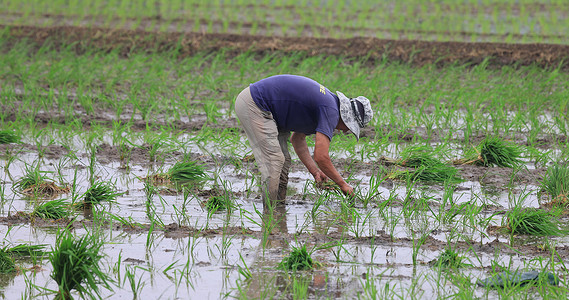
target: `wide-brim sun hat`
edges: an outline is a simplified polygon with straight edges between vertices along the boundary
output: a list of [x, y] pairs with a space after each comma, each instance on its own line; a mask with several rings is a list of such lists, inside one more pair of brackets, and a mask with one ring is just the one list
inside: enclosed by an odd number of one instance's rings
[[346, 97], [342, 92], [336, 91], [340, 104], [340, 115], [342, 120], [348, 128], [355, 136], [359, 141], [360, 132], [360, 128], [362, 128], [370, 122], [373, 116], [373, 113], [370, 102], [367, 98], [363, 96], [359, 96], [355, 98], [350, 98]]

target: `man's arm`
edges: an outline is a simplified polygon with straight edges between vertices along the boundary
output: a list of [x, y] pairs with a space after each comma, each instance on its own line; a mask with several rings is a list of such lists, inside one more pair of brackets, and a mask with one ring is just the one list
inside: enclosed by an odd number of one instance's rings
[[306, 141], [306, 135], [302, 133], [297, 132], [293, 132], [291, 138], [291, 142], [296, 153], [301, 161], [306, 167], [313, 176], [316, 182], [320, 182], [325, 181], [329, 178], [320, 170], [312, 158], [309, 151]]
[[346, 183], [342, 177], [333, 165], [329, 156], [329, 149], [330, 141], [328, 137], [320, 132], [316, 132], [316, 141], [314, 153], [314, 161], [311, 157], [305, 140], [306, 136], [305, 134], [294, 132], [291, 138], [291, 141], [296, 152], [300, 159], [317, 181], [319, 176], [329, 177], [331, 179], [339, 186], [344, 194], [353, 195], [353, 189], [350, 185]]

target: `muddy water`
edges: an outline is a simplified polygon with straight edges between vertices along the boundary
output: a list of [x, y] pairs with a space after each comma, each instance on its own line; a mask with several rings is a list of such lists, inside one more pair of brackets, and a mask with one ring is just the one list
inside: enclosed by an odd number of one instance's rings
[[[460, 214], [444, 222], [441, 218], [448, 208], [441, 206], [444, 196], [444, 187], [433, 185], [416, 185], [411, 192], [403, 183], [384, 180], [370, 187], [371, 178], [378, 174], [362, 167], [350, 178], [363, 195], [377, 193], [369, 204], [357, 203], [351, 207], [342, 204], [342, 197], [334, 193], [317, 190], [310, 184], [309, 174], [296, 164], [290, 175], [290, 191], [286, 206], [278, 208], [273, 216], [273, 227], [267, 228], [257, 186], [255, 165], [240, 166], [221, 162], [230, 150], [207, 143], [188, 151], [205, 162], [209, 172], [217, 174], [218, 182], [231, 191], [235, 206], [232, 211], [209, 214], [202, 206], [208, 195], [207, 191], [215, 188], [214, 182], [207, 182], [200, 190], [185, 197], [180, 193], [165, 191], [149, 197], [145, 192], [143, 177], [168, 169], [178, 157], [165, 155], [163, 163], [152, 164], [134, 158], [126, 169], [124, 163], [104, 154], [97, 156], [91, 172], [88, 153], [78, 145], [73, 156], [47, 152], [41, 159], [32, 146], [12, 146], [18, 158], [12, 161], [3, 157], [0, 175], [3, 191], [0, 232], [6, 246], [24, 243], [54, 245], [58, 229], [65, 225], [57, 222], [42, 222], [32, 225], [24, 220], [8, 220], [17, 212], [30, 212], [36, 204], [44, 201], [23, 196], [13, 189], [14, 182], [24, 174], [27, 166], [41, 160], [41, 168], [57, 182], [76, 184], [76, 192], [59, 196], [70, 201], [87, 191], [92, 173], [99, 180], [112, 181], [123, 195], [114, 202], [97, 207], [93, 216], [78, 214], [73, 226], [77, 236], [95, 232], [105, 241], [103, 268], [115, 280], [112, 291], [102, 291], [103, 297], [130, 298], [136, 293], [143, 298], [179, 299], [194, 298], [221, 298], [227, 295], [252, 298], [291, 295], [294, 281], [306, 282], [310, 298], [333, 296], [347, 299], [366, 295], [376, 290], [392, 295], [428, 297], [450, 295], [458, 289], [428, 263], [436, 258], [450, 244], [472, 265], [460, 272], [473, 283], [478, 278], [486, 277], [494, 265], [534, 269], [537, 263], [536, 258], [544, 254], [538, 250], [545, 242], [567, 244], [564, 238], [536, 238], [510, 237], [490, 228], [500, 228], [504, 211], [521, 198], [525, 206], [539, 207], [538, 186], [524, 182], [504, 188], [501, 182], [510, 182], [502, 169], [478, 171], [470, 168], [463, 169], [474, 179], [484, 176], [485, 180], [469, 180], [455, 186], [451, 201], [457, 204], [468, 203], [487, 206], [471, 218]], [[54, 281], [50, 278], [51, 266], [47, 260], [42, 260], [40, 271], [0, 277], [5, 298], [34, 297], [42, 293], [41, 288], [56, 289]], [[276, 270], [276, 266], [291, 249], [304, 243], [314, 251], [313, 258], [323, 264], [318, 269], [295, 277]], [[403, 201], [410, 192], [415, 199], [427, 198], [427, 208], [410, 208]], [[131, 228], [111, 219], [111, 215], [126, 219], [140, 227]], [[235, 156], [242, 157], [250, 151], [244, 146], [233, 150]], [[124, 275], [134, 271], [135, 291]], [[238, 271], [246, 266], [251, 270], [251, 278], [247, 279]], [[488, 296], [486, 290], [472, 287], [474, 295]], [[32, 261], [19, 261], [21, 268], [32, 268]], [[508, 250], [509, 245], [521, 245], [525, 251]], [[349, 158], [334, 152], [335, 160], [342, 162]], [[413, 247], [422, 236], [428, 237], [419, 248]], [[106, 219], [102, 227], [92, 225]], [[388, 206], [383, 205], [391, 198], [395, 200]], [[148, 225], [154, 221], [156, 225], [151, 231]], [[413, 265], [414, 252], [417, 256], [417, 264]]]

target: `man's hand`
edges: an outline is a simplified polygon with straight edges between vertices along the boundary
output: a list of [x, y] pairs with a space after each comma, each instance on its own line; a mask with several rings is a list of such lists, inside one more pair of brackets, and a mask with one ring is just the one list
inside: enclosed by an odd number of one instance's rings
[[318, 170], [314, 176], [315, 181], [318, 183], [325, 182], [329, 180], [329, 178], [320, 170]]
[[340, 187], [344, 195], [349, 196], [351, 198], [355, 196], [354, 191], [354, 190], [350, 185], [346, 183], [347, 184], [343, 185]]

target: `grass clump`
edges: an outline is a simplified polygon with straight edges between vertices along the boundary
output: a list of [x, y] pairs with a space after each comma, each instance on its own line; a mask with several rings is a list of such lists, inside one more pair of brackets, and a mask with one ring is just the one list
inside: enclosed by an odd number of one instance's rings
[[0, 251], [0, 274], [7, 274], [15, 272], [17, 269], [14, 260], [11, 255], [4, 251]]
[[44, 249], [47, 245], [34, 245], [20, 244], [13, 247], [9, 247], [7, 246], [1, 249], [0, 248], [0, 252], [3, 252], [14, 256], [41, 256], [45, 253]]
[[396, 164], [407, 167], [412, 167], [414, 168], [424, 166], [429, 166], [446, 165], [442, 162], [436, 158], [435, 153], [432, 148], [424, 146], [409, 146], [402, 151], [401, 155], [401, 159], [397, 160]]
[[69, 217], [70, 213], [69, 208], [69, 204], [62, 199], [57, 199], [49, 201], [37, 206], [31, 214], [34, 217], [45, 219], [60, 219]]
[[109, 202], [115, 200], [117, 196], [122, 194], [117, 192], [115, 186], [109, 182], [100, 181], [95, 183], [87, 190], [83, 196], [83, 200], [80, 206], [85, 207], [89, 207], [98, 204], [102, 202]]
[[204, 166], [197, 163], [193, 161], [188, 161], [184, 162], [178, 162], [168, 171], [168, 175], [170, 179], [174, 182], [178, 183], [195, 182], [205, 180], [208, 178], [204, 170]]
[[452, 166], [446, 164], [436, 158], [435, 153], [430, 147], [422, 146], [412, 146], [406, 148], [401, 154], [401, 159], [395, 161], [395, 164], [404, 167], [412, 168], [412, 170], [397, 170], [388, 175], [389, 179], [403, 180], [444, 183], [442, 182], [457, 183], [464, 181], [458, 174], [458, 170]]
[[172, 184], [179, 186], [186, 186], [196, 184], [204, 181], [210, 179], [205, 172], [205, 167], [193, 161], [184, 161], [182, 162], [178, 162], [175, 164], [165, 173], [156, 174], [148, 177], [146, 179], [153, 183]]
[[110, 289], [109, 283], [110, 279], [106, 273], [100, 267], [99, 262], [103, 256], [101, 254], [101, 250], [103, 243], [90, 234], [77, 239], [73, 237], [69, 231], [65, 230], [57, 238], [55, 249], [52, 249], [49, 259], [53, 269], [51, 276], [58, 284], [59, 290], [56, 299], [72, 299], [70, 292], [74, 290], [78, 291], [82, 298], [100, 298], [99, 287], [101, 283], [105, 288]]
[[39, 166], [34, 166], [30, 167], [26, 167], [25, 175], [15, 182], [14, 188], [19, 191], [23, 194], [31, 196], [54, 197], [60, 194], [69, 192], [69, 187], [61, 187], [55, 184], [53, 181], [49, 180], [45, 174], [50, 172], [40, 171]]
[[518, 166], [522, 163], [520, 156], [522, 152], [519, 146], [513, 143], [505, 141], [497, 137], [487, 137], [476, 147], [471, 151], [466, 154], [466, 158], [460, 159], [453, 162], [456, 164], [472, 164], [480, 166], [491, 167], [495, 166], [502, 167], [508, 167], [512, 168]]
[[506, 227], [511, 234], [521, 234], [541, 236], [554, 236], [563, 234], [563, 230], [559, 229], [559, 222], [557, 217], [548, 211], [534, 208], [528, 208], [516, 207], [506, 213], [505, 218]]
[[438, 258], [432, 261], [431, 264], [437, 267], [448, 269], [457, 269], [462, 267], [469, 266], [469, 264], [463, 262], [465, 257], [460, 256], [457, 252], [450, 248], [446, 248], [445, 251], [440, 254]]
[[294, 247], [289, 256], [287, 256], [279, 263], [278, 268], [282, 270], [290, 271], [307, 270], [311, 270], [321, 264], [315, 261], [311, 257], [311, 252], [310, 254], [304, 244], [301, 248]]
[[205, 206], [208, 211], [211, 212], [226, 210], [231, 210], [233, 207], [233, 203], [232, 203], [230, 198], [223, 195], [216, 195], [209, 197], [209, 199], [205, 202]]
[[541, 181], [541, 190], [549, 195], [551, 200], [551, 204], [564, 207], [569, 207], [569, 165], [564, 165], [556, 164], [548, 168], [545, 175], [543, 181]]
[[0, 144], [3, 144], [16, 143], [20, 141], [20, 139], [13, 131], [7, 130], [0, 130]]

